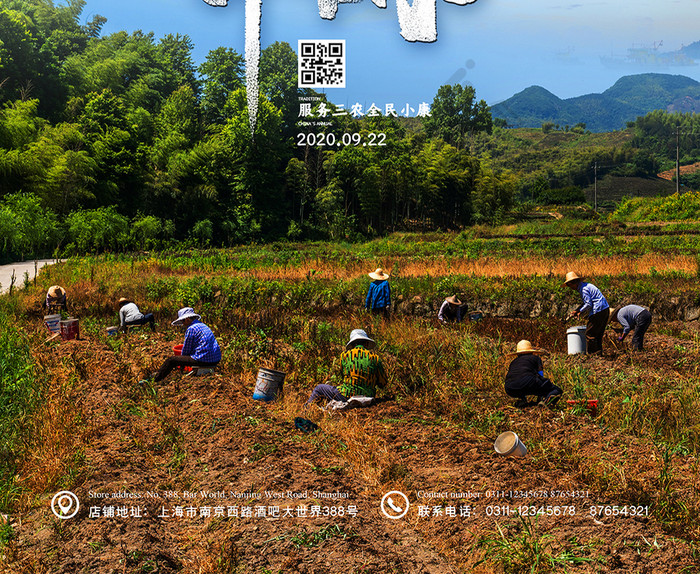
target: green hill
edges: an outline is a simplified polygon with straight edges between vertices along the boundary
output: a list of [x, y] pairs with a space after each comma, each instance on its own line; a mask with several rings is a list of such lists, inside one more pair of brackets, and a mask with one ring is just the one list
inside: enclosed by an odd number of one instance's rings
[[532, 86], [504, 101], [491, 107], [492, 117], [505, 119], [511, 127], [539, 127], [545, 122], [552, 122], [561, 126], [585, 123], [588, 129], [598, 132], [615, 130], [624, 128], [627, 122], [656, 109], [673, 110], [676, 102], [683, 101], [687, 107], [700, 104], [700, 83], [690, 78], [679, 75], [649, 73], [622, 77], [611, 87], [600, 94], [589, 94], [562, 100], [541, 86]]

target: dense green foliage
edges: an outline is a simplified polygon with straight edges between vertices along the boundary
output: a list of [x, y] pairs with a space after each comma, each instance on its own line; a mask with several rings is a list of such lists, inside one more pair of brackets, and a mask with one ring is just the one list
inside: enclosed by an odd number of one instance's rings
[[700, 192], [690, 192], [681, 194], [674, 194], [670, 196], [657, 198], [650, 200], [642, 200], [638, 198], [628, 198], [622, 201], [612, 216], [613, 219], [639, 222], [644, 221], [664, 221], [697, 220], [700, 213]]
[[28, 340], [11, 309], [11, 302], [5, 300], [0, 307], [0, 494], [0, 509], [6, 511], [13, 500], [16, 490], [13, 485], [20, 453], [26, 443], [27, 435], [26, 423], [29, 415], [36, 406], [39, 398], [40, 386], [37, 371], [31, 354]]
[[[80, 25], [85, 0], [72, 0], [66, 5], [54, 5], [52, 0], [0, 0], [0, 226], [4, 229], [1, 259], [51, 254], [56, 248], [79, 252], [155, 247], [173, 237], [196, 245], [227, 244], [286, 235], [345, 237], [416, 225], [455, 227], [496, 219], [510, 207], [514, 188], [512, 176], [493, 166], [483, 165], [463, 148], [465, 135], [491, 129], [490, 115], [484, 101], [476, 102], [474, 89], [444, 87], [451, 96], [436, 98], [434, 139], [408, 131], [398, 117], [334, 116], [326, 131], [339, 139], [345, 134], [362, 138], [333, 148], [298, 142], [299, 97], [313, 92], [297, 89], [296, 55], [288, 44], [276, 42], [263, 50], [260, 63], [261, 99], [254, 138], [249, 131], [243, 56], [224, 46], [211, 51], [198, 67], [192, 59], [193, 44], [190, 37], [171, 33], [160, 39], [140, 31], [99, 35], [105, 19], [96, 15], [88, 24]], [[452, 109], [440, 104], [452, 99], [464, 116], [452, 127]], [[31, 238], [28, 230], [43, 216], [41, 240]], [[15, 225], [32, 203], [32, 220]], [[24, 207], [17, 204], [20, 192]]]
[[[261, 99], [254, 138], [249, 130], [243, 56], [228, 48], [213, 49], [199, 66], [193, 62], [191, 38], [173, 33], [157, 39], [145, 32], [99, 34], [105, 19], [97, 15], [81, 26], [84, 0], [54, 6], [52, 0], [0, 0], [0, 260], [75, 253], [160, 248], [176, 240], [190, 246], [227, 245], [286, 237], [293, 240], [325, 238], [353, 240], [398, 230], [461, 229], [473, 224], [502, 222], [532, 204], [582, 204], [585, 190], [602, 177], [652, 177], [670, 160], [678, 123], [682, 161], [689, 162], [700, 153], [691, 133], [698, 121], [691, 116], [655, 112], [637, 120], [632, 131], [592, 135], [582, 122], [567, 130], [550, 122], [537, 130], [511, 130], [492, 120], [488, 108], [471, 87], [442, 85], [432, 102], [431, 115], [421, 119], [366, 113], [360, 117], [342, 113], [319, 94], [297, 88], [296, 55], [288, 44], [276, 42], [263, 50], [260, 63]], [[623, 79], [608, 91], [630, 105], [637, 101], [633, 86]], [[302, 103], [309, 101], [304, 112], [328, 124], [323, 130], [302, 120]], [[668, 81], [665, 94], [678, 87]], [[692, 175], [683, 182], [693, 186]]]

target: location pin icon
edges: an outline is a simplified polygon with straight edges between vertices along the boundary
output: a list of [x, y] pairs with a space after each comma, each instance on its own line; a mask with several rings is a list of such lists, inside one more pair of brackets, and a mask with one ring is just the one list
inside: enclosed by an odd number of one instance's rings
[[57, 503], [60, 509], [62, 515], [67, 515], [69, 512], [73, 504], [73, 501], [71, 497], [67, 495], [63, 495], [58, 499]]

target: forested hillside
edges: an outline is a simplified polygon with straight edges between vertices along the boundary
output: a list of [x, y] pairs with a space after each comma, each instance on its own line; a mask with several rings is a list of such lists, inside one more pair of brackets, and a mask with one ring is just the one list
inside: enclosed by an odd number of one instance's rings
[[[652, 113], [626, 132], [592, 135], [583, 122], [571, 128], [548, 123], [536, 130], [509, 130], [502, 121], [492, 121], [491, 112], [472, 86], [440, 86], [425, 117], [333, 115], [336, 109], [323, 95], [297, 89], [296, 54], [287, 43], [275, 43], [263, 49], [260, 64], [261, 97], [255, 138], [250, 137], [243, 56], [228, 47], [215, 48], [201, 63], [194, 62], [192, 39], [175, 31], [159, 39], [147, 32], [100, 34], [106, 19], [96, 14], [84, 24], [83, 0], [56, 5], [50, 0], [0, 0], [0, 260], [59, 254], [153, 249], [179, 242], [194, 246], [227, 245], [272, 239], [355, 239], [400, 230], [460, 229], [473, 224], [504, 221], [531, 203], [580, 203], [597, 176], [653, 177], [675, 157], [675, 126], [682, 121], [682, 132], [690, 134], [697, 120], [691, 115]], [[691, 162], [699, 155], [693, 135], [682, 135], [679, 142], [683, 161]], [[301, 103], [313, 101], [311, 113], [329, 123], [324, 128], [301, 121]]]

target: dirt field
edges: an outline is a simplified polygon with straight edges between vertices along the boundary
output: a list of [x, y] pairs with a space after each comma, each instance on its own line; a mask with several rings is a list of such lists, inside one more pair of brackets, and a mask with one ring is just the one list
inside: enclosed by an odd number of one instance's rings
[[[47, 344], [36, 352], [42, 365], [56, 380], [36, 435], [41, 437], [33, 460], [25, 461], [22, 483], [28, 493], [21, 513], [10, 517], [17, 535], [4, 550], [4, 573], [236, 572], [365, 573], [550, 572], [678, 573], [700, 571], [694, 543], [700, 529], [674, 530], [673, 522], [660, 521], [659, 505], [667, 505], [669, 513], [697, 511], [698, 461], [688, 454], [664, 454], [648, 440], [606, 428], [605, 412], [613, 406], [601, 402], [597, 418], [562, 405], [553, 410], [538, 406], [518, 411], [498, 388], [478, 388], [465, 398], [460, 418], [451, 405], [428, 407], [420, 396], [388, 396], [376, 406], [335, 415], [301, 407], [314, 381], [296, 379], [291, 368], [283, 399], [269, 404], [251, 400], [256, 372], [246, 369], [245, 355], [230, 356], [214, 376], [188, 377], [176, 373], [160, 384], [138, 382], [165, 357], [181, 335], [168, 328], [164, 333], [134, 332], [118, 343], [87, 327], [81, 340]], [[569, 367], [585, 366], [610, 381], [617, 374], [643, 371], [646, 386], [697, 373], [694, 341], [650, 333], [647, 354], [633, 355], [609, 348], [604, 358], [564, 356], [559, 341], [548, 360]], [[74, 519], [58, 520], [49, 509], [57, 476], [77, 495], [81, 507]], [[529, 451], [525, 458], [503, 457], [494, 452], [495, 428], [517, 431]], [[394, 490], [404, 492], [411, 505], [405, 517], [393, 521], [379, 510], [383, 495]], [[475, 340], [513, 347], [506, 325], [481, 324]], [[305, 414], [321, 428], [306, 435], [295, 428], [293, 418]], [[389, 341], [395, 327], [378, 327]], [[506, 359], [499, 359], [495, 369], [504, 370]], [[280, 345], [273, 352], [295, 354]]]

